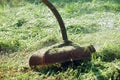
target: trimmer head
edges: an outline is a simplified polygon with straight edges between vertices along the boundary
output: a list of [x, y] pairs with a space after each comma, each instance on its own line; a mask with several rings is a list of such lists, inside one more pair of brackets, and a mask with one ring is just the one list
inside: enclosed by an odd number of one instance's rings
[[49, 64], [62, 63], [69, 61], [73, 60], [72, 61], [78, 60], [89, 59], [91, 58], [91, 53], [95, 52], [95, 48], [92, 46], [94, 45], [92, 45], [85, 47], [80, 47], [79, 45], [71, 43], [68, 44], [66, 45], [67, 44], [63, 44], [55, 45], [50, 48], [49, 47], [46, 51], [46, 48], [38, 51], [33, 55], [30, 57], [29, 64], [31, 67], [34, 66], [32, 67], [37, 66], [42, 67]]
[[87, 59], [91, 57], [91, 53], [96, 52], [95, 48], [92, 46], [94, 45], [92, 45], [85, 47], [80, 47], [79, 45], [72, 42], [68, 40], [68, 39], [65, 27], [62, 19], [60, 15], [54, 6], [47, 0], [42, 0], [43, 3], [47, 5], [50, 10], [52, 11], [56, 18], [59, 24], [61, 30], [62, 36], [62, 37], [64, 41], [63, 43], [54, 45], [50, 47], [49, 46], [47, 50], [46, 48], [38, 51], [30, 57], [29, 63], [30, 67], [37, 67], [35, 66], [43, 67], [49, 64], [62, 63], [69, 61], [73, 60], [71, 61], [82, 60]]

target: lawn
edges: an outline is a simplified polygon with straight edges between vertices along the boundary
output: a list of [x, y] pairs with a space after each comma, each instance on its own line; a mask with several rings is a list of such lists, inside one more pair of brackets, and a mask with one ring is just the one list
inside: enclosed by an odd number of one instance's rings
[[66, 28], [69, 40], [73, 42], [77, 43], [82, 46], [87, 46], [93, 44], [96, 49], [96, 53], [94, 53], [89, 61], [80, 61], [76, 66], [73, 62], [65, 67], [62, 66], [58, 67], [54, 66], [54, 65], [44, 69], [35, 71], [29, 67], [29, 59], [32, 54], [36, 51], [42, 48], [50, 46], [60, 42], [62, 42], [62, 38], [58, 23], [57, 22], [54, 16], [50, 10], [41, 2], [38, 1], [40, 0], [21, 0], [21, 3], [19, 0], [15, 0], [7, 2], [7, 0], [0, 0], [0, 80], [119, 80], [120, 78], [120, 1], [118, 0], [50, 0], [55, 6], [60, 13], [64, 21]]

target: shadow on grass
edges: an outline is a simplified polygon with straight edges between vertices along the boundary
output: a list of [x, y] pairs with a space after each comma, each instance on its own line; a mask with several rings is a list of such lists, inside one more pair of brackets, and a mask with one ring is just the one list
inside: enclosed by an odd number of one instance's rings
[[114, 47], [109, 47], [104, 49], [103, 51], [99, 52], [96, 56], [101, 58], [102, 61], [106, 62], [110, 62], [116, 59], [120, 59], [120, 55], [119, 52], [120, 54], [119, 45], [118, 47], [114, 46], [116, 47], [112, 46]]
[[120, 71], [119, 74], [116, 80], [120, 80]]
[[[95, 66], [93, 68], [93, 62], [92, 64], [89, 60], [87, 61], [83, 61], [80, 60], [72, 62], [67, 62], [60, 64], [62, 65], [58, 67], [56, 66], [52, 66], [45, 69], [40, 70], [34, 69], [36, 71], [40, 74], [38, 75], [42, 75], [43, 74], [49, 76], [47, 77], [52, 76], [59, 75], [59, 73], [63, 73], [63, 75], [66, 73], [68, 73], [68, 75], [70, 74], [74, 75], [75, 78], [79, 79], [81, 75], [85, 75], [83, 74], [87, 73], [92, 70], [92, 71], [97, 78], [99, 80], [103, 79], [104, 80], [104, 77], [101, 73], [99, 69], [100, 67], [100, 69], [104, 69], [104, 66], [99, 66], [99, 68]], [[69, 72], [69, 70], [74, 70], [71, 72]], [[58, 76], [55, 78], [60, 77], [62, 76]], [[69, 77], [71, 76], [67, 76]]]
[[[79, 73], [83, 72], [81, 73], [86, 72], [88, 72], [90, 68], [91, 63], [87, 61], [84, 61], [84, 62], [80, 60], [76, 61], [72, 61], [74, 62], [70, 61], [66, 62], [59, 65], [60, 66], [55, 65], [49, 66], [47, 68], [40, 70], [42, 69], [38, 70], [40, 69], [33, 69], [36, 71], [40, 73], [40, 75], [43, 74], [48, 74], [48, 76], [54, 76], [55, 74], [59, 74], [59, 72], [63, 72], [63, 73], [67, 71], [69, 69], [77, 70], [76, 69], [80, 72]], [[49, 71], [49, 75], [48, 73]]]
[[18, 40], [14, 40], [12, 41], [0, 42], [0, 54], [4, 54], [9, 52], [10, 53], [15, 52], [19, 50], [20, 50], [20, 46], [21, 46], [19, 41]]

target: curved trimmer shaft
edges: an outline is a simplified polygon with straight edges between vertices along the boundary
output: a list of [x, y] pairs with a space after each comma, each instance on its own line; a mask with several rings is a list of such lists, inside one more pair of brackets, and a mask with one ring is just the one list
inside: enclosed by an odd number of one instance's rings
[[56, 8], [47, 0], [42, 0], [43, 3], [48, 6], [48, 8], [52, 11], [56, 18], [59, 24], [61, 31], [63, 40], [66, 42], [68, 41], [68, 39], [65, 26], [61, 16], [60, 15]]

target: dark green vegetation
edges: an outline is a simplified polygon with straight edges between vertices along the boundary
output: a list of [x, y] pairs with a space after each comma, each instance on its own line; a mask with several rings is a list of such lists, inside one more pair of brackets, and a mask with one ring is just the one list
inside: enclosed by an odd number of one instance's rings
[[53, 66], [49, 68], [42, 70], [37, 71], [37, 72], [30, 69], [28, 63], [29, 58], [33, 53], [35, 51], [44, 47], [46, 47], [56, 43], [62, 41], [62, 39], [58, 25], [57, 21], [56, 20], [51, 12], [44, 4], [40, 3], [36, 0], [35, 1], [31, 0], [25, 0], [27, 1], [21, 0], [0, 0], [0, 80], [35, 80], [39, 79], [40, 80], [48, 79], [53, 80], [109, 80], [116, 80], [120, 74], [120, 0], [51, 0], [51, 1], [56, 7], [59, 11], [63, 18], [65, 22], [69, 39], [73, 41], [74, 42], [78, 43], [82, 46], [84, 46], [92, 44], [94, 45], [97, 51], [97, 53], [93, 55], [92, 56], [91, 60], [86, 62], [77, 62], [77, 64], [74, 63], [70, 64], [69, 63], [67, 67], [61, 66], [63, 67], [57, 67]]

